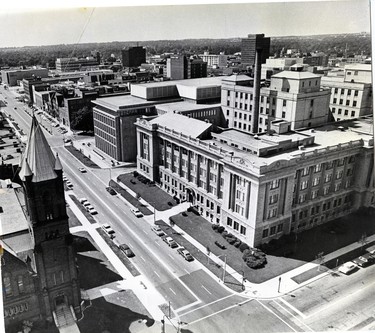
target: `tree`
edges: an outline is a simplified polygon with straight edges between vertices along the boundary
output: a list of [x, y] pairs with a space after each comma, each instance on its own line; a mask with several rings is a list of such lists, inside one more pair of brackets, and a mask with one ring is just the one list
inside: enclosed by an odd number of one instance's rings
[[71, 122], [71, 128], [77, 130], [88, 131], [92, 131], [94, 130], [93, 117], [93, 113], [92, 109], [86, 106], [84, 106], [84, 107], [80, 109], [74, 114], [74, 118]]

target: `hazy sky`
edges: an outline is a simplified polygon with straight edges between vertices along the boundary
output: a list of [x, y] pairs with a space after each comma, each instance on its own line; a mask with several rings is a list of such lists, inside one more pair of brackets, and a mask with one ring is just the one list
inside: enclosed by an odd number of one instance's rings
[[[147, 6], [131, 7], [127, 6], [119, 7], [73, 8], [47, 8], [54, 1], [43, 2], [33, 0], [34, 8], [27, 9], [24, 5], [13, 9], [11, 1], [7, 1], [8, 8], [0, 8], [0, 47], [58, 44], [68, 44], [82, 42], [136, 41], [166, 39], [244, 37], [250, 33], [263, 33], [267, 36], [305, 35], [370, 31], [370, 17], [369, 0], [304, 1], [300, 2], [290, 1], [246, 3], [230, 4], [219, 3], [213, 4]], [[103, 1], [91, 0], [82, 2], [73, 2], [77, 4], [104, 5]], [[131, 1], [139, 5], [146, 5], [147, 1]], [[108, 6], [117, 4], [108, 0], [104, 3]], [[64, 1], [65, 6], [73, 4]]]

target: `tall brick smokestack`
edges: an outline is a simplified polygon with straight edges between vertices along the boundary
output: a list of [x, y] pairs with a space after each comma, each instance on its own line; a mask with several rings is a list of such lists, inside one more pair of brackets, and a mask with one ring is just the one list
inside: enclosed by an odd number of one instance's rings
[[254, 106], [252, 118], [252, 128], [251, 132], [254, 134], [258, 133], [259, 114], [260, 94], [261, 71], [261, 63], [262, 49], [257, 47], [256, 52], [255, 62], [254, 71], [255, 69], [254, 76]]

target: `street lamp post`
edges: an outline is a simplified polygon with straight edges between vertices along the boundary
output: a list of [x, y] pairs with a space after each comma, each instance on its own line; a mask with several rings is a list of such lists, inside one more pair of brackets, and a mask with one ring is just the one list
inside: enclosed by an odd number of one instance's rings
[[223, 283], [225, 283], [226, 267], [227, 259], [227, 255], [225, 254], [218, 256], [219, 259], [221, 256], [224, 256], [224, 260], [223, 273], [222, 279]]
[[280, 293], [281, 277], [279, 277], [278, 282], [279, 280], [278, 287], [278, 293]]

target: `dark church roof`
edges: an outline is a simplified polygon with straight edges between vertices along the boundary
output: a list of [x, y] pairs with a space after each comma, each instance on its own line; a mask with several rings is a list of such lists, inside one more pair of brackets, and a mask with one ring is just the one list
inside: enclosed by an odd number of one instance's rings
[[32, 117], [32, 123], [26, 149], [22, 157], [21, 170], [19, 176], [24, 181], [26, 176], [33, 175], [32, 182], [39, 182], [57, 178], [56, 170], [61, 170], [61, 163], [58, 158], [57, 161], [44, 135], [41, 127], [36, 118]]

